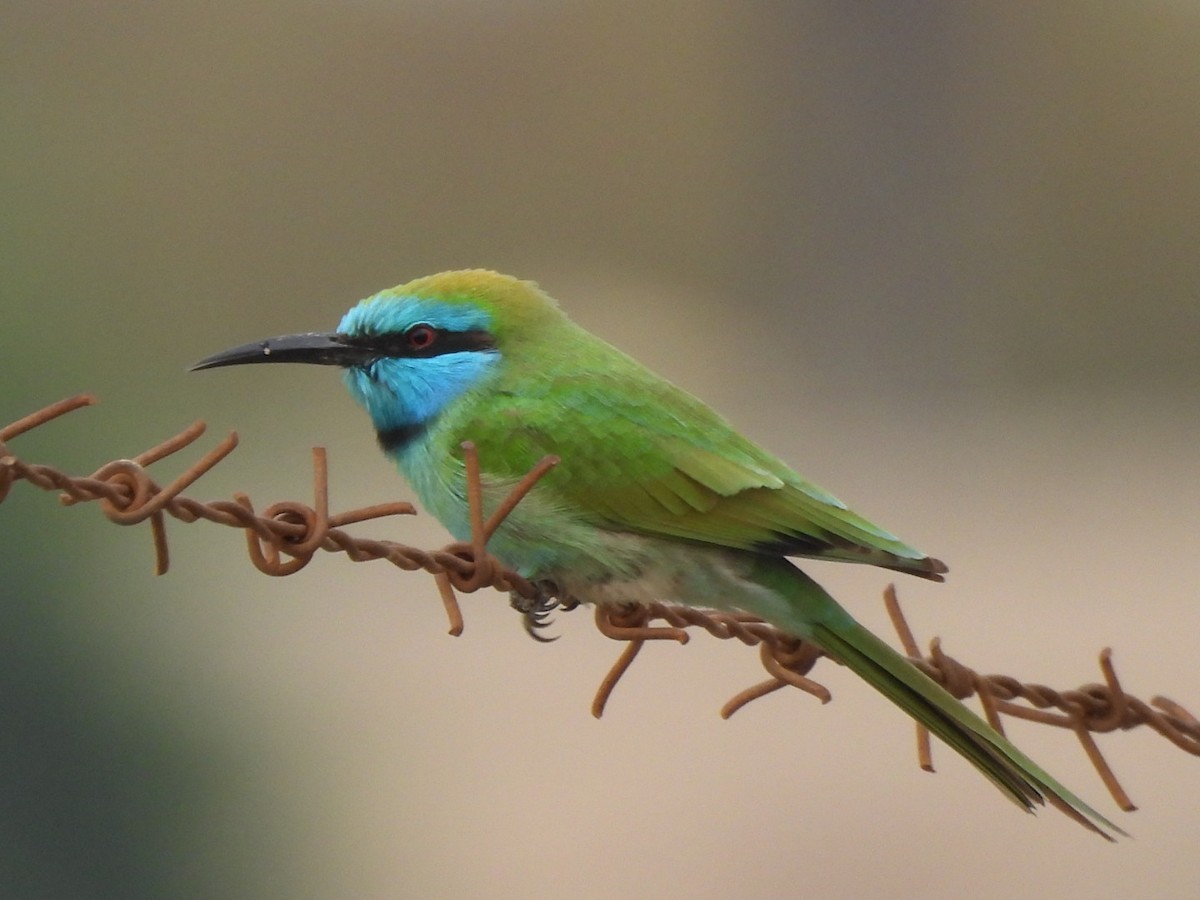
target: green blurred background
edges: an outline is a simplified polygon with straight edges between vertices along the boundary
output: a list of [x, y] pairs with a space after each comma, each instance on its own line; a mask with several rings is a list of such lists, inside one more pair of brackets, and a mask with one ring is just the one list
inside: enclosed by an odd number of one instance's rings
[[[904, 580], [900, 594], [923, 641], [937, 632], [964, 662], [1066, 688], [1098, 679], [1093, 654], [1110, 643], [1128, 690], [1198, 706], [1200, 426], [1200, 8], [1193, 3], [624, 3], [468, 2], [55, 3], [8, 0], [0, 6], [1, 422], [83, 389], [103, 403], [13, 443], [21, 456], [85, 473], [112, 458], [133, 455], [197, 418], [241, 434], [244, 447], [190, 492], [211, 499], [247, 489], [260, 505], [309, 494], [309, 446], [330, 448], [335, 508], [407, 496], [332, 372], [292, 368], [185, 374], [198, 357], [260, 336], [331, 327], [355, 299], [445, 267], [488, 266], [540, 281], [575, 318], [702, 396], [813, 479], [953, 567], [946, 587]], [[534, 646], [498, 594], [466, 598], [467, 634], [450, 640], [431, 579], [328, 556], [291, 579], [266, 579], [248, 564], [239, 534], [212, 526], [171, 526], [173, 570], [154, 579], [148, 537], [18, 484], [0, 512], [0, 895], [15, 897], [528, 897], [1195, 896], [1200, 762], [1147, 732], [1105, 736], [1101, 745], [1142, 812], [1118, 814], [1069, 734], [1015, 722], [1017, 742], [1138, 837], [1110, 849], [1054, 813], [1028, 820], [945, 750], [936, 777], [916, 770], [910, 725], [863, 685], [828, 664], [817, 672], [837, 698], [825, 709], [800, 694], [778, 693], [723, 723], [715, 712], [728, 695], [761, 677], [753, 651], [706, 640], [647, 648], [598, 724], [586, 712], [591, 693], [618, 648], [595, 633], [586, 613], [558, 616], [556, 645]], [[865, 621], [886, 631], [880, 571], [815, 564], [809, 569]], [[359, 530], [433, 548], [446, 540], [434, 522], [407, 519]]]

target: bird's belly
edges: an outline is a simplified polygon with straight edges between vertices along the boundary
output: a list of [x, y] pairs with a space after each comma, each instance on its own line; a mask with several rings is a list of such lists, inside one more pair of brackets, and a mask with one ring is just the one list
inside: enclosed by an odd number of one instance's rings
[[553, 581], [561, 597], [588, 604], [605, 605], [658, 602], [709, 607], [738, 607], [746, 590], [746, 552], [588, 526], [576, 530], [571, 523], [560, 522], [552, 529], [533, 540], [522, 537], [512, 541], [512, 534], [498, 534], [491, 551], [500, 560], [530, 579]]

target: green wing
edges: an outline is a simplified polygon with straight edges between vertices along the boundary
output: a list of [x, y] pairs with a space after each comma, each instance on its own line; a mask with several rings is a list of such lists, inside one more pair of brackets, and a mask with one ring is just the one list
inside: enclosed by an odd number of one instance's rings
[[608, 374], [569, 374], [542, 380], [541, 386], [489, 395], [486, 414], [458, 424], [478, 445], [486, 472], [517, 479], [544, 455], [557, 454], [563, 461], [544, 483], [568, 506], [589, 511], [598, 526], [784, 555], [817, 557], [869, 563], [940, 580], [946, 568], [850, 510], [831, 495], [796, 475], [785, 464], [743, 437], [705, 404], [636, 364]]

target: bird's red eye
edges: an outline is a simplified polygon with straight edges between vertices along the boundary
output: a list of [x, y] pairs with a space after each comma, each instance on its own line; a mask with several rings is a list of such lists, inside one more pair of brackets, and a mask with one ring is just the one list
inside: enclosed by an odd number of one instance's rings
[[425, 324], [417, 324], [405, 331], [405, 341], [409, 349], [415, 351], [425, 350], [432, 346], [437, 338], [437, 332], [432, 326]]

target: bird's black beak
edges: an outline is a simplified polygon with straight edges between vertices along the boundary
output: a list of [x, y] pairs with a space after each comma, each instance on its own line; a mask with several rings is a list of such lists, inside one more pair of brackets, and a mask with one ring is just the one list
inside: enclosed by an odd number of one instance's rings
[[301, 363], [347, 367], [365, 364], [381, 356], [379, 351], [350, 341], [348, 336], [336, 333], [308, 333], [277, 337], [240, 346], [210, 356], [191, 366], [190, 371], [227, 366], [257, 363]]

